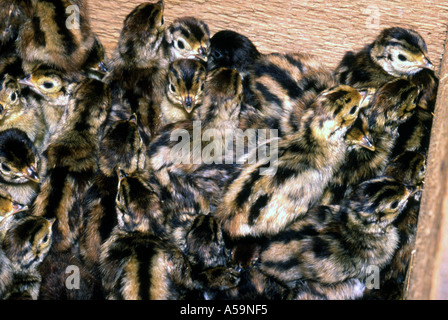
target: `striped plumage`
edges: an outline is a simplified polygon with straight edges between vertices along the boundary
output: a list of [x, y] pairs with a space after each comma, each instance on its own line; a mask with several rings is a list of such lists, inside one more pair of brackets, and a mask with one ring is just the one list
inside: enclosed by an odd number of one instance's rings
[[366, 117], [369, 125], [369, 130], [375, 149], [371, 150], [360, 147], [350, 148], [340, 169], [335, 175], [327, 191], [332, 194], [332, 200], [326, 204], [337, 204], [345, 195], [351, 191], [352, 187], [365, 180], [370, 179], [382, 173], [391, 157], [394, 146], [399, 136], [398, 131], [398, 127], [411, 117], [416, 108], [416, 99], [419, 93], [418, 88], [405, 79], [397, 79], [382, 86], [375, 94], [369, 106], [363, 109], [360, 117]]
[[285, 54], [271, 53], [273, 54], [264, 55], [254, 63], [250, 69], [251, 85], [251, 90], [254, 96], [252, 103], [259, 111], [263, 119], [261, 123], [256, 125], [259, 127], [267, 127], [279, 130], [279, 135], [295, 132], [298, 130], [297, 124], [299, 123], [302, 112], [306, 108], [311, 104], [318, 94], [327, 89], [334, 87], [337, 84], [330, 71], [313, 56], [302, 53], [291, 53]]
[[61, 70], [65, 72], [79, 72], [95, 43], [95, 35], [90, 26], [90, 20], [88, 14], [87, 5], [84, 0], [37, 0], [35, 3], [32, 18], [28, 19], [23, 25], [18, 38], [17, 46], [24, 63], [25, 71], [26, 69], [29, 73], [36, 64], [44, 63]]
[[169, 62], [162, 59], [163, 54], [161, 45], [164, 35], [165, 27], [163, 15], [163, 0], [156, 3], [145, 2], [135, 7], [125, 18], [116, 49], [110, 64], [110, 71], [103, 80], [111, 85], [112, 93], [112, 102], [111, 113], [108, 120], [109, 127], [115, 120], [127, 120], [134, 112], [137, 116], [138, 122], [142, 129], [142, 137], [147, 145], [161, 125], [160, 105], [165, 89], [166, 69]]
[[207, 61], [210, 44], [210, 32], [207, 24], [203, 21], [194, 17], [188, 16], [176, 18], [166, 29], [164, 39], [162, 45], [164, 58], [171, 62], [172, 61], [180, 59], [197, 59]]
[[118, 181], [117, 172], [118, 168], [126, 173], [130, 174], [138, 170], [143, 170], [145, 166], [145, 148], [142, 140], [140, 136], [137, 121], [132, 115], [130, 119], [117, 121], [110, 127], [101, 140], [100, 145], [99, 160], [98, 164], [99, 168], [92, 180], [91, 185], [87, 191], [83, 199], [83, 229], [80, 240], [80, 252], [83, 259], [90, 267], [98, 263], [101, 244], [109, 237], [114, 227], [117, 223], [116, 219], [117, 215], [115, 209]]
[[197, 60], [193, 59], [180, 59], [172, 62], [169, 66], [165, 94], [161, 103], [162, 125], [178, 121], [197, 118], [197, 114], [204, 97], [204, 86], [206, 78], [206, 69], [204, 64]]
[[216, 217], [222, 224], [224, 230], [232, 239], [248, 235], [254, 236], [278, 233], [296, 219], [301, 217], [321, 196], [325, 188], [344, 160], [347, 146], [344, 136], [357, 117], [363, 96], [353, 88], [343, 85], [327, 90], [319, 95], [313, 105], [306, 109], [301, 118], [298, 132], [284, 136], [278, 143], [278, 158], [271, 158], [269, 168], [262, 173], [261, 169], [267, 164], [265, 158], [255, 164], [250, 164], [244, 167], [240, 174], [230, 183], [216, 212]]
[[401, 183], [385, 176], [362, 182], [339, 206], [318, 206], [311, 209], [303, 219], [299, 220], [283, 231], [269, 238], [261, 248], [256, 266], [264, 273], [293, 288], [298, 280], [312, 280], [326, 285], [338, 283], [353, 278], [365, 281], [367, 267], [374, 265], [380, 268], [384, 267], [392, 258], [398, 243], [398, 232], [393, 223], [406, 205], [411, 192]]
[[191, 278], [191, 271], [186, 258], [178, 248], [152, 234], [139, 232], [129, 233], [116, 230], [107, 241], [101, 247], [100, 265], [103, 285], [107, 300], [181, 300], [187, 298], [189, 290], [193, 289], [193, 284]]
[[81, 223], [81, 215], [80, 208], [82, 198], [87, 190], [98, 167], [97, 161], [99, 149], [99, 141], [102, 134], [103, 127], [110, 105], [110, 89], [106, 84], [94, 79], [86, 79], [76, 87], [61, 121], [62, 125], [58, 129], [55, 135], [53, 135], [48, 146], [44, 152], [47, 171], [45, 178], [41, 185], [41, 190], [35, 201], [33, 211], [34, 215], [50, 218], [56, 218], [54, 229], [54, 243], [53, 248], [57, 251], [63, 251], [70, 248], [77, 239]]
[[1, 111], [0, 120], [0, 129], [4, 130], [11, 128], [16, 128], [25, 132], [39, 151], [43, 143], [45, 132], [45, 125], [42, 118], [41, 110], [37, 105], [29, 104], [24, 94], [29, 96], [30, 92], [26, 89], [22, 90], [18, 80], [8, 75], [6, 75], [0, 83], [0, 107]]
[[382, 270], [380, 276], [380, 290], [371, 290], [366, 292], [366, 299], [399, 300], [404, 298], [406, 290], [405, 286], [409, 272], [409, 266], [415, 245], [415, 241], [419, 211], [420, 207], [421, 191], [423, 187], [426, 167], [424, 154], [413, 151], [406, 151], [401, 154], [390, 161], [385, 170], [385, 175], [395, 179], [414, 189], [414, 195], [410, 197], [406, 206], [394, 223], [398, 230], [399, 239], [397, 249], [391, 261]]
[[11, 268], [11, 280], [2, 299], [21, 300], [37, 300], [38, 298], [42, 279], [39, 268], [51, 248], [52, 242], [52, 227], [54, 219], [49, 220], [42, 217], [29, 215], [17, 218], [11, 225], [2, 242], [1, 247], [9, 261]]
[[42, 164], [41, 159], [35, 147], [24, 131], [18, 129], [12, 128], [0, 131], [0, 186], [4, 188], [10, 193], [14, 200], [24, 205], [28, 205], [32, 204], [40, 189], [40, 179]]
[[140, 300], [158, 300], [183, 299], [189, 290], [193, 290], [193, 285], [189, 263], [187, 259], [179, 249], [163, 236], [164, 218], [157, 195], [146, 177], [146, 173], [135, 173], [128, 176], [120, 172], [120, 177], [117, 196], [117, 225], [108, 239], [102, 244], [99, 262], [103, 285], [107, 299]]
[[357, 52], [350, 51], [346, 53], [339, 65], [335, 71], [336, 77], [339, 82], [357, 87], [373, 87], [377, 88], [396, 78], [405, 78], [414, 74], [423, 69], [434, 69], [427, 56], [427, 49], [426, 44], [422, 37], [414, 30], [395, 27], [391, 27], [383, 30], [373, 42]]

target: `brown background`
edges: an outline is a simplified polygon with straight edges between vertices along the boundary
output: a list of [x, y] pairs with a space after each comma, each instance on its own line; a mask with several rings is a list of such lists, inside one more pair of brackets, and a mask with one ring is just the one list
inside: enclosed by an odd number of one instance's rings
[[[165, 19], [168, 24], [176, 17], [191, 15], [204, 20], [210, 27], [211, 34], [223, 29], [231, 29], [248, 36], [263, 53], [299, 51], [312, 53], [330, 67], [335, 67], [346, 50], [357, 50], [373, 40], [382, 28], [393, 26], [413, 28], [423, 36], [428, 46], [429, 56], [441, 78], [427, 167], [427, 173], [420, 213], [416, 247], [409, 284], [408, 299], [448, 299], [448, 121], [448, 55], [445, 50], [448, 20], [448, 0], [407, 0], [403, 1], [371, 0], [352, 1], [348, 0], [331, 1], [327, 0], [269, 0], [226, 1], [220, 0], [171, 0], [166, 0], [165, 5]], [[113, 0], [109, 1], [87, 0], [90, 8], [92, 26], [105, 46], [109, 56], [115, 49], [124, 17], [142, 1], [130, 0]]]

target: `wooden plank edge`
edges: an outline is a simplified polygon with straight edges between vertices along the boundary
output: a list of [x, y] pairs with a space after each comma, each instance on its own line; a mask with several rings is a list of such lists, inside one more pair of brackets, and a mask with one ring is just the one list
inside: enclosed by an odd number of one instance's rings
[[446, 38], [439, 76], [440, 80], [437, 97], [427, 163], [427, 171], [420, 209], [415, 248], [410, 266], [407, 288], [404, 298], [408, 300], [431, 300], [448, 299], [448, 168], [448, 40], [448, 35]]

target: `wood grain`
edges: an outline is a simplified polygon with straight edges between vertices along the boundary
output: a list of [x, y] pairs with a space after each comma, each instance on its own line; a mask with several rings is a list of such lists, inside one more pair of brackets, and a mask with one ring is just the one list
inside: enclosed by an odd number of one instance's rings
[[448, 109], [446, 105], [448, 98], [448, 46], [445, 51], [441, 67], [439, 88], [436, 106], [427, 166], [427, 174], [425, 178], [425, 187], [421, 204], [415, 249], [415, 253], [411, 269], [407, 299], [448, 299], [448, 138]]
[[[164, 15], [167, 23], [180, 16], [192, 15], [204, 20], [209, 26], [212, 35], [221, 29], [232, 29], [250, 37], [262, 53], [300, 51], [314, 54], [330, 67], [335, 67], [346, 50], [357, 50], [373, 40], [381, 29], [392, 26], [401, 26], [415, 29], [422, 35], [428, 44], [429, 56], [437, 68], [440, 64], [448, 21], [448, 1], [442, 0], [402, 0], [363, 0], [359, 1], [343, 0], [336, 1], [328, 0], [297, 0], [293, 1], [279, 0], [248, 0], [244, 1], [200, 0], [166, 0]], [[87, 0], [90, 8], [92, 26], [105, 46], [109, 55], [115, 50], [124, 17], [137, 5], [144, 1], [134, 0], [111, 0], [107, 1]]]

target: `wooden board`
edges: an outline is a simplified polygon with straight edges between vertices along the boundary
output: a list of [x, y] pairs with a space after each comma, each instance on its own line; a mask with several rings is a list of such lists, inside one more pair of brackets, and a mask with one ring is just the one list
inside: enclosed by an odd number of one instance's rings
[[[169, 23], [177, 17], [192, 15], [204, 20], [209, 26], [212, 35], [221, 29], [232, 29], [250, 37], [262, 53], [275, 52], [301, 51], [315, 54], [330, 67], [334, 67], [347, 50], [356, 50], [373, 40], [381, 29], [392, 26], [408, 27], [417, 30], [427, 42], [430, 58], [437, 68], [440, 64], [448, 19], [448, 1], [442, 0], [391, 0], [363, 0], [359, 1], [343, 0], [336, 1], [328, 0], [298, 0], [294, 1], [278, 0], [249, 0], [245, 1], [199, 0], [165, 0], [165, 21]], [[110, 0], [106, 2], [97, 0], [87, 0], [90, 8], [92, 24], [110, 55], [115, 48], [124, 18], [135, 6], [143, 2], [138, 0]]]
[[448, 47], [446, 47], [440, 74], [440, 84], [438, 94], [427, 166], [427, 174], [425, 178], [425, 188], [422, 198], [414, 257], [411, 267], [410, 279], [408, 289], [407, 299], [448, 299], [448, 137], [448, 109], [446, 105], [448, 101]]

